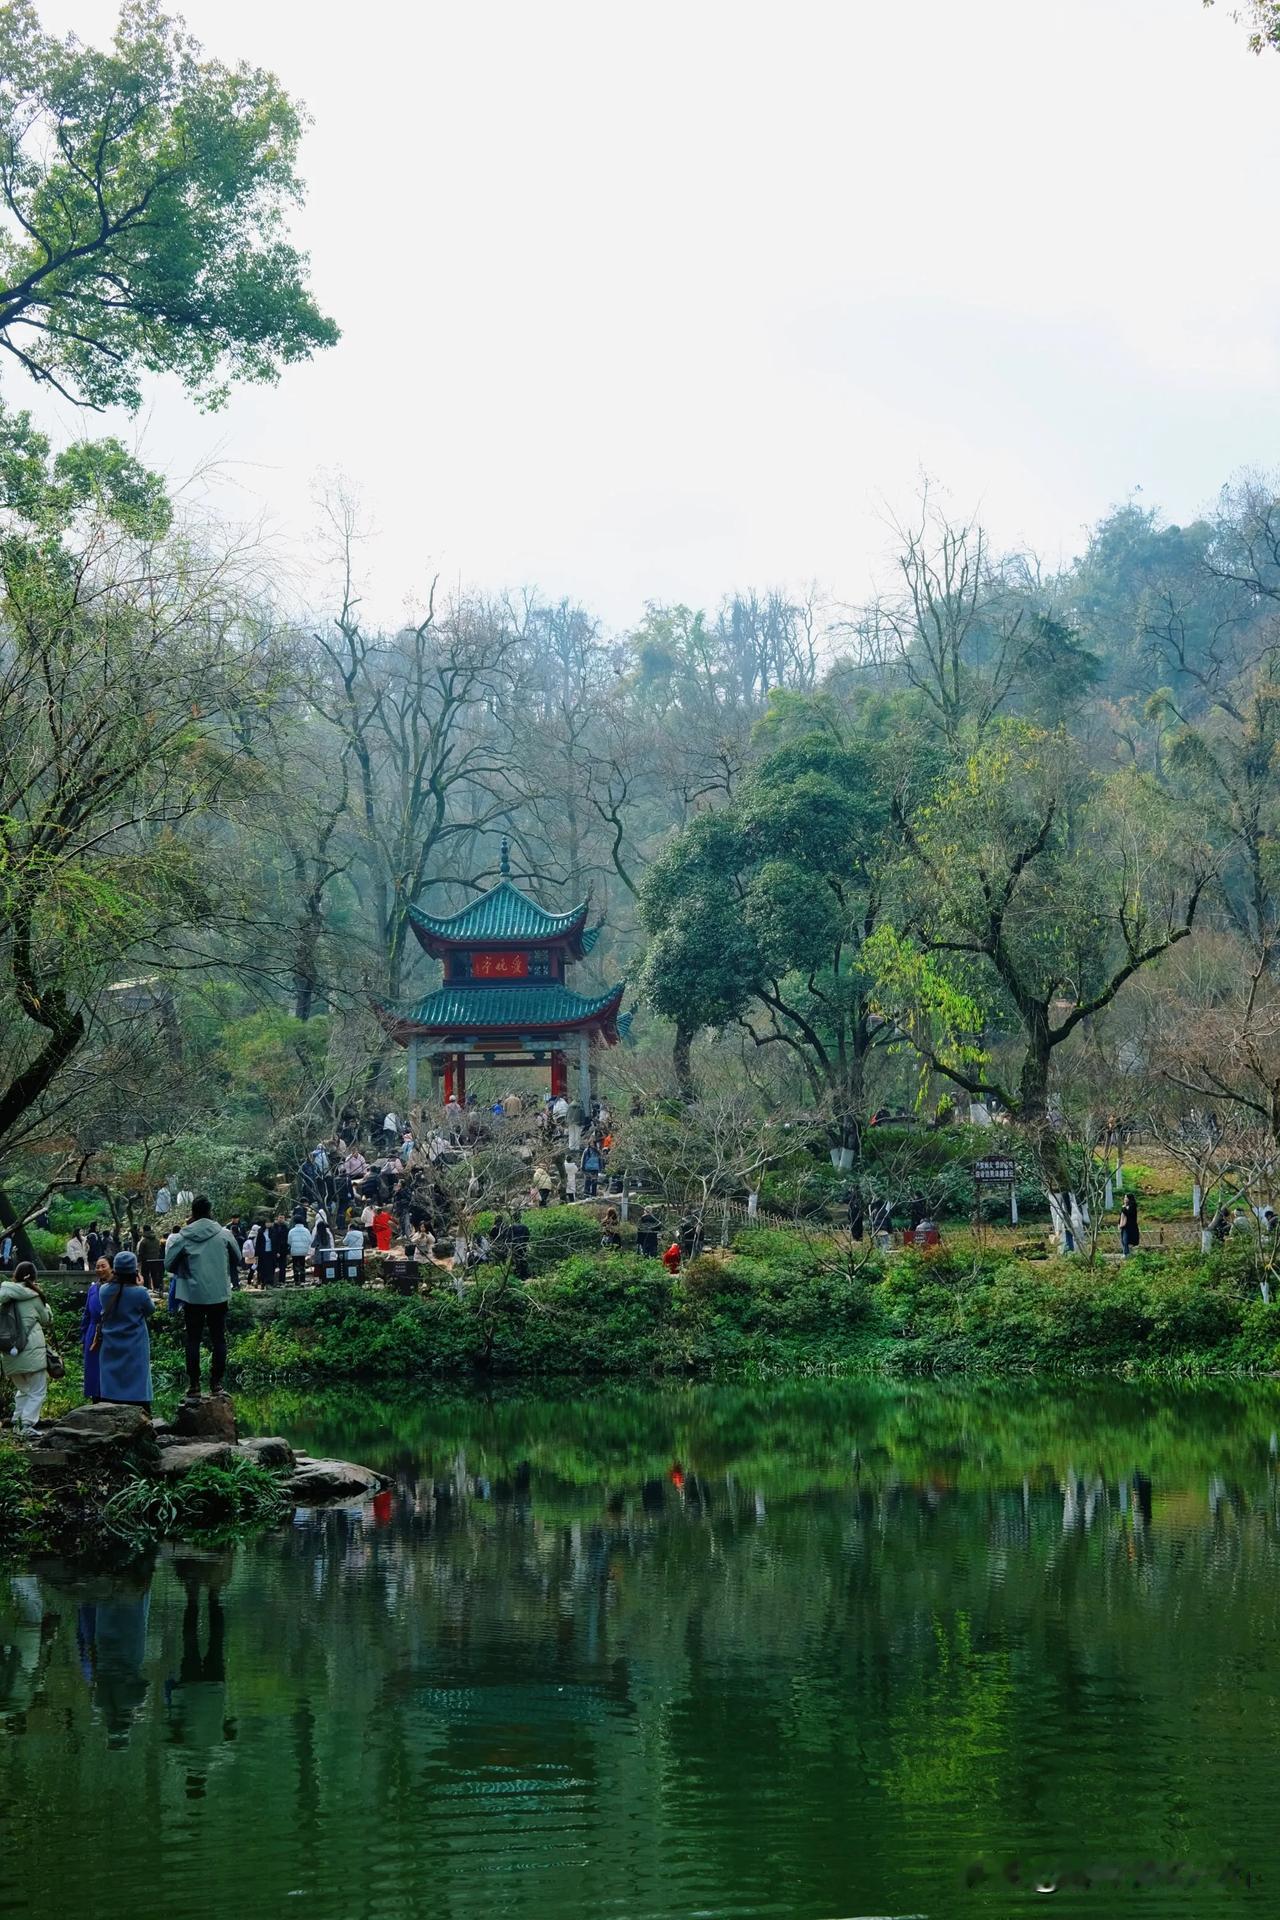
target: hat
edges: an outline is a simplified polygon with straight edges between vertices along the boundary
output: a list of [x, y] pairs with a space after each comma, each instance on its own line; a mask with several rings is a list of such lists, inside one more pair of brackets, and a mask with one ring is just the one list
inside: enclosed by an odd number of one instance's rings
[[112, 1265], [114, 1274], [122, 1278], [136, 1275], [138, 1271], [138, 1261], [133, 1251], [123, 1250], [115, 1254]]

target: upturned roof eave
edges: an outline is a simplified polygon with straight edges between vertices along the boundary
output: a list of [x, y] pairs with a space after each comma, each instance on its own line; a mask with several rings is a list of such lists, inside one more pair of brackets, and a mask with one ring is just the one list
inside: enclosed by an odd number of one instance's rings
[[[409, 921], [421, 943], [430, 951], [479, 945], [505, 947], [580, 942], [590, 904], [585, 901], [563, 913], [550, 913], [506, 879], [453, 914], [445, 916], [432, 915], [414, 904], [406, 908]], [[480, 922], [486, 909], [497, 912], [497, 904], [504, 895], [515, 899], [532, 924], [518, 930], [486, 929]]]
[[[411, 1037], [446, 1040], [452, 1035], [481, 1035], [498, 1043], [508, 1038], [518, 1041], [521, 1036], [553, 1037], [559, 1034], [598, 1030], [612, 1043], [618, 1039], [617, 1021], [626, 984], [622, 982], [603, 996], [585, 1004], [582, 1010], [563, 1019], [541, 1020], [521, 1015], [518, 1005], [512, 1008], [510, 1020], [499, 1024], [454, 1019], [447, 1022], [424, 1021], [404, 1009], [390, 1008], [379, 1002], [373, 1002], [375, 1015], [389, 1036], [403, 1046]], [[501, 990], [519, 996], [519, 987]]]

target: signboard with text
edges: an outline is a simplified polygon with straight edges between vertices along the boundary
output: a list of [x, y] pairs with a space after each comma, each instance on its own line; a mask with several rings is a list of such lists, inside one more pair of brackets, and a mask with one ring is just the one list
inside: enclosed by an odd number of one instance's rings
[[973, 1178], [977, 1184], [1011, 1184], [1016, 1182], [1017, 1174], [1016, 1162], [1011, 1157], [995, 1156], [988, 1156], [973, 1163], [972, 1172]]
[[528, 977], [528, 955], [524, 952], [474, 952], [471, 956], [470, 971], [472, 979], [522, 979]]

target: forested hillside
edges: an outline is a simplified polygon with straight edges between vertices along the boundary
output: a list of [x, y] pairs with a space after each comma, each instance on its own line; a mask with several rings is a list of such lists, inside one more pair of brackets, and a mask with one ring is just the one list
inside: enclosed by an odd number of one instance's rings
[[926, 495], [894, 532], [880, 587], [856, 605], [743, 585], [705, 609], [651, 604], [633, 631], [608, 631], [587, 607], [528, 594], [435, 594], [394, 632], [369, 624], [358, 507], [334, 494], [304, 608], [273, 591], [268, 556], [173, 510], [161, 482], [110, 442], [54, 457], [22, 414], [4, 413], [4, 887], [13, 935], [3, 948], [3, 1149], [45, 1180], [164, 1155], [176, 1137], [288, 1161], [349, 1102], [381, 1099], [396, 1065], [369, 1009], [430, 985], [429, 965], [406, 935], [410, 901], [451, 909], [494, 880], [505, 834], [516, 880], [554, 907], [589, 896], [603, 932], [583, 975], [629, 976], [636, 1044], [609, 1064], [625, 1084], [693, 1093], [699, 1075], [738, 1062], [763, 1109], [803, 1108], [853, 1151], [872, 1112], [984, 1098], [1023, 1118], [1201, 1111], [1274, 1137], [1280, 1118], [1275, 982], [1280, 504], [1264, 479], [1236, 483], [1191, 527], [1129, 502], [1107, 515], [1059, 574]]

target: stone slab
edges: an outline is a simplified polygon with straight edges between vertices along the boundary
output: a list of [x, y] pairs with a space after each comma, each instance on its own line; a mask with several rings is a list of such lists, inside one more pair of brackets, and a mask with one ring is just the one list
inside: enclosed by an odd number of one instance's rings
[[361, 1501], [372, 1498], [386, 1483], [382, 1475], [349, 1462], [299, 1455], [286, 1489], [290, 1498], [300, 1505], [310, 1505]]
[[294, 1450], [287, 1440], [280, 1437], [261, 1436], [244, 1440], [239, 1443], [239, 1451], [268, 1469], [292, 1471], [295, 1465], [296, 1457]]
[[236, 1458], [237, 1448], [229, 1443], [216, 1441], [190, 1441], [167, 1445], [161, 1449], [156, 1471], [162, 1478], [179, 1477], [201, 1465], [226, 1465]]

